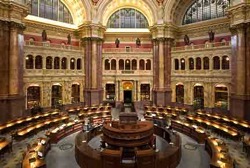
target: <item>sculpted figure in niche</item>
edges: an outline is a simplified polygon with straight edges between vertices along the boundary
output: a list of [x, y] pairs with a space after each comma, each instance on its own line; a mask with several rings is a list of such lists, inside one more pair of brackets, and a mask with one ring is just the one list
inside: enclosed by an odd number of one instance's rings
[[68, 34], [67, 39], [68, 39], [67, 44], [70, 45], [71, 45], [71, 36], [72, 35]]
[[137, 47], [141, 46], [141, 42], [139, 38], [137, 38], [136, 41], [136, 47]]
[[43, 42], [47, 41], [47, 34], [45, 30], [43, 30], [42, 35], [42, 41], [45, 41]]
[[190, 43], [190, 41], [188, 35], [185, 35], [184, 37], [184, 41], [185, 45], [189, 45]]
[[115, 42], [116, 48], [120, 48], [119, 47], [120, 42], [118, 38], [116, 38]]
[[215, 31], [214, 33], [211, 29], [208, 33], [209, 37], [209, 42], [213, 42], [214, 40]]

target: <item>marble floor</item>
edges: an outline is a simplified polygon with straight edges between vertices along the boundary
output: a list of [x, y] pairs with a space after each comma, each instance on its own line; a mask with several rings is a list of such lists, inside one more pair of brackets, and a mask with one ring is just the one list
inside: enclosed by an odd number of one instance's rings
[[[75, 137], [78, 133], [74, 133], [64, 138], [56, 144], [51, 146], [51, 150], [47, 153], [46, 160], [47, 168], [79, 168], [75, 160], [74, 151], [74, 145]], [[207, 153], [204, 149], [204, 145], [197, 144], [194, 140], [187, 136], [183, 134], [179, 133], [181, 137], [182, 141], [182, 158], [177, 168], [209, 168], [209, 157]], [[27, 144], [31, 144], [35, 142], [39, 137], [45, 137], [45, 131], [42, 131], [37, 134], [20, 141], [13, 141], [13, 151], [9, 153], [4, 154], [4, 156], [0, 158], [0, 168], [20, 168], [22, 160], [22, 155], [26, 150]], [[211, 133], [213, 136], [221, 138], [225, 141], [229, 148], [229, 152], [232, 157], [236, 162], [236, 168], [250, 168], [250, 157], [245, 156], [247, 155], [242, 150], [242, 143], [226, 139], [215, 134]], [[160, 137], [158, 137], [156, 143], [158, 148], [164, 149], [168, 144], [161, 143]], [[119, 111], [113, 108], [111, 112], [113, 118], [119, 118]], [[143, 116], [143, 110], [138, 113], [139, 118]], [[8, 135], [3, 135], [9, 138], [11, 137]], [[72, 116], [73, 118], [76, 116]]]

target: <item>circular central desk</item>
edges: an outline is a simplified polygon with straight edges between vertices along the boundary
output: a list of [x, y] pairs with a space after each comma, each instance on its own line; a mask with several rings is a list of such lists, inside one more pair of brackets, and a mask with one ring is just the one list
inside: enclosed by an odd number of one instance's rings
[[[122, 128], [118, 127], [117, 128], [111, 127], [110, 123], [106, 123], [103, 125], [94, 128], [87, 132], [81, 132], [76, 136], [75, 143], [75, 157], [78, 164], [81, 168], [121, 168], [125, 167], [132, 168], [143, 168], [147, 167], [154, 168], [164, 168], [169, 167], [174, 168], [179, 164], [181, 157], [181, 145], [180, 138], [178, 134], [172, 133], [167, 129], [152, 125], [153, 124], [149, 122], [142, 122], [136, 131], [131, 131], [132, 127], [126, 129], [120, 132]], [[158, 149], [148, 148], [146, 149], [134, 147], [135, 146], [139, 145], [139, 146], [143, 145], [148, 141], [140, 141], [148, 138], [152, 136], [154, 132], [159, 136], [166, 140], [170, 139], [170, 134], [174, 137], [169, 146], [165, 149]], [[100, 140], [105, 140], [106, 143], [116, 146], [115, 148], [102, 148], [99, 150], [93, 149], [89, 144], [90, 140], [98, 135], [102, 137]], [[135, 150], [135, 163], [124, 162], [123, 153], [125, 148], [132, 148], [132, 146]], [[102, 138], [106, 135], [106, 138]]]

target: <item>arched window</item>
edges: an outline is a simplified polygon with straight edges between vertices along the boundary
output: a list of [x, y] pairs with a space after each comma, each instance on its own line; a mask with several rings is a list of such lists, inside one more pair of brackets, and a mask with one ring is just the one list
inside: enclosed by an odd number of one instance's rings
[[151, 62], [148, 58], [146, 61], [146, 70], [151, 70]]
[[178, 59], [174, 59], [175, 66], [174, 64], [175, 70], [179, 70], [179, 60]]
[[201, 59], [202, 58], [198, 57], [196, 59], [196, 70], [201, 70]]
[[77, 60], [77, 70], [81, 70], [82, 68], [81, 59], [79, 57]]
[[110, 70], [110, 61], [111, 60], [107, 59], [105, 61], [105, 67], [104, 65], [105, 69], [106, 70]]
[[125, 70], [130, 70], [130, 60], [127, 59], [125, 62]]
[[59, 57], [55, 57], [54, 60], [54, 69], [60, 69], [60, 58]]
[[110, 28], [147, 28], [148, 26], [148, 22], [145, 16], [140, 12], [134, 9], [130, 8], [124, 8], [117, 11], [113, 14], [110, 17], [108, 21], [107, 27]]
[[73, 20], [71, 15], [67, 7], [59, 0], [32, 0], [31, 7], [31, 14], [36, 16], [44, 18], [58, 21], [68, 23], [73, 24]]
[[132, 70], [137, 70], [137, 60], [133, 59], [132, 62]]
[[67, 69], [67, 58], [63, 57], [61, 61], [61, 69]]
[[189, 58], [189, 69], [192, 70], [194, 69], [194, 59], [193, 58]]
[[124, 60], [120, 59], [122, 60], [119, 60], [119, 70], [124, 70]]
[[205, 70], [209, 70], [209, 58], [208, 57], [204, 57], [203, 60], [203, 69]]
[[225, 16], [225, 10], [229, 7], [230, 3], [230, 0], [196, 0], [187, 10], [184, 16], [183, 20], [183, 24], [188, 24], [206, 20], [217, 18]]
[[70, 68], [71, 70], [75, 69], [75, 60], [76, 59], [72, 58], [70, 60]]
[[223, 56], [222, 59], [222, 69], [229, 69], [229, 57], [227, 56]]
[[139, 69], [141, 70], [145, 70], [145, 61], [141, 59], [139, 62]]
[[42, 69], [43, 65], [42, 60], [42, 56], [36, 56], [35, 59], [35, 69]]
[[52, 69], [52, 64], [53, 60], [52, 62], [52, 58], [53, 57], [49, 56], [47, 57], [46, 58], [46, 69]]
[[213, 57], [213, 69], [215, 70], [219, 70], [220, 68], [220, 58], [218, 56], [214, 56], [216, 57]]
[[185, 70], [185, 59], [182, 58], [181, 61], [181, 70]]
[[33, 66], [34, 63], [34, 60], [32, 55], [27, 55], [26, 58], [26, 69], [33, 69], [34, 68], [34, 64]]
[[117, 60], [113, 59], [111, 61], [111, 70], [116, 70], [116, 61]]

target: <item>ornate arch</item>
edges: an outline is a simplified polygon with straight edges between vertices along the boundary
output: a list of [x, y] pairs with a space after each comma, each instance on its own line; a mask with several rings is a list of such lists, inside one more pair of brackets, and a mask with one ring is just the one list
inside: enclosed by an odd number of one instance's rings
[[[69, 10], [71, 14], [73, 19], [73, 23], [76, 25], [80, 25], [88, 19], [88, 15], [86, 10], [87, 8], [86, 3], [84, 3], [80, 0], [61, 0], [61, 2], [65, 4], [65, 5]], [[83, 0], [85, 1], [87, 0]]]
[[[105, 3], [101, 4], [100, 5], [98, 9], [98, 17], [101, 23], [105, 26], [106, 26], [111, 15], [116, 11], [123, 8], [133, 8], [141, 12], [146, 18], [148, 20], [149, 26], [152, 26], [154, 24], [157, 17], [156, 16], [156, 12], [153, 12], [156, 10], [155, 5], [154, 3], [149, 1], [150, 0], [146, 0], [146, 2], [142, 0], [125, 0], [127, 1], [121, 0], [109, 0]], [[148, 5], [151, 4], [153, 5]]]
[[176, 25], [181, 25], [182, 21], [182, 19], [186, 11], [189, 6], [190, 5], [195, 1], [193, 0], [168, 0], [165, 5], [165, 11], [164, 9], [165, 19], [168, 22], [172, 22]]

